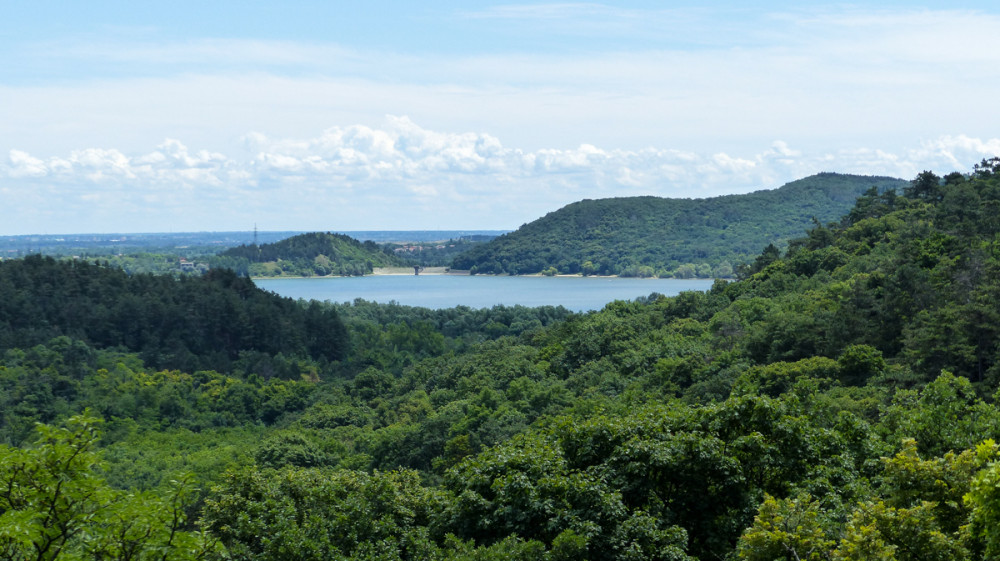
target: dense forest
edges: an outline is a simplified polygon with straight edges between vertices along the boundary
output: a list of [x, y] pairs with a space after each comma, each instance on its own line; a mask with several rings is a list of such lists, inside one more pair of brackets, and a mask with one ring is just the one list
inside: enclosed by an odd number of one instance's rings
[[29, 348], [63, 335], [97, 348], [117, 348], [138, 354], [151, 367], [193, 370], [212, 369], [228, 370], [232, 362], [248, 352], [329, 360], [343, 359], [347, 351], [347, 333], [335, 310], [315, 304], [305, 306], [257, 288], [251, 281], [225, 269], [214, 269], [203, 275], [180, 277], [147, 274], [131, 275], [113, 267], [33, 255], [23, 259], [0, 261], [0, 351], [16, 348]]
[[667, 199], [655, 197], [638, 197], [586, 200], [571, 204], [455, 258], [452, 267], [481, 274], [582, 274], [615, 275], [637, 277], [730, 278], [738, 266], [752, 260], [769, 243], [783, 248], [788, 239], [798, 236], [815, 221], [823, 223], [836, 219], [849, 210], [854, 200], [873, 185], [881, 191], [903, 187], [905, 182], [897, 179], [824, 173], [796, 181], [777, 189], [703, 199]]
[[[971, 175], [923, 173], [897, 190], [872, 187], [839, 219], [815, 224], [783, 249], [769, 245], [731, 282], [718, 280], [710, 290], [611, 303], [601, 311], [574, 315], [559, 308], [423, 309], [394, 305], [293, 303], [302, 310], [321, 310], [342, 323], [348, 340], [341, 357], [319, 357], [307, 351], [242, 350], [231, 363], [200, 370], [156, 366], [139, 350], [98, 339], [34, 311], [25, 297], [6, 307], [0, 325], [19, 336], [0, 361], [0, 554], [9, 559], [431, 560], [994, 559], [1000, 556], [1000, 405], [1000, 159], [982, 161]], [[66, 285], [74, 269], [38, 259], [11, 270], [49, 269], [51, 286]], [[83, 289], [53, 294], [50, 287], [30, 297], [61, 299], [52, 309], [70, 308]], [[196, 290], [220, 281], [171, 280], [173, 289]]]
[[373, 241], [361, 242], [344, 234], [322, 233], [317, 232], [297, 235], [272, 243], [243, 245], [225, 250], [209, 261], [212, 268], [229, 268], [244, 276], [264, 277], [285, 276], [357, 276], [371, 273], [374, 267], [401, 266], [409, 265], [409, 261], [395, 255], [391, 250], [386, 251]]

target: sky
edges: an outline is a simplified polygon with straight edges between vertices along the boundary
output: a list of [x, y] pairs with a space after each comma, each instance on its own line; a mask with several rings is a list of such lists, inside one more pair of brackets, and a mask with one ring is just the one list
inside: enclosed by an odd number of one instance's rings
[[994, 2], [756, 2], [616, 2], [612, 3], [378, 2], [175, 0], [171, 2], [0, 0], [0, 235], [251, 230], [320, 230], [513, 229], [574, 201], [619, 196], [706, 197], [768, 189], [821, 171], [912, 178], [922, 170], [968, 172], [983, 159], [1000, 155], [1000, 7]]

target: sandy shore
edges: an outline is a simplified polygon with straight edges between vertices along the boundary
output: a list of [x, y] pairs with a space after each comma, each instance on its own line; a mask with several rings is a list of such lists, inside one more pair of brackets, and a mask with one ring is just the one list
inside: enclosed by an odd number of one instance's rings
[[[414, 276], [413, 267], [383, 267], [374, 269], [370, 276]], [[431, 275], [470, 276], [469, 270], [452, 270], [446, 267], [426, 267], [420, 271], [420, 275]], [[318, 276], [305, 277], [297, 276], [283, 276], [263, 277], [250, 277], [254, 280], [284, 279], [301, 278], [335, 278], [332, 276], [328, 277]], [[585, 278], [580, 274], [558, 274], [552, 276], [556, 278]], [[619, 278], [617, 275], [589, 275], [587, 278], [610, 279]], [[539, 273], [523, 275], [516, 275], [527, 277], [539, 277], [546, 276]], [[509, 275], [484, 275], [479, 276], [511, 276]], [[662, 280], [655, 277], [647, 277], [651, 280]], [[699, 279], [689, 279], [692, 280], [701, 280]]]
[[[374, 268], [372, 275], [393, 275], [402, 276], [407, 275], [414, 276], [414, 267], [382, 267], [380, 268]], [[469, 271], [465, 270], [451, 270], [446, 267], [425, 267], [420, 270], [420, 275], [454, 275], [458, 276], [465, 275], [469, 275]]]
[[[445, 267], [426, 267], [420, 271], [420, 275], [443, 275], [466, 276], [470, 275], [469, 270], [451, 270]], [[414, 276], [413, 267], [386, 267], [382, 268], [375, 268], [372, 275], [379, 275]], [[481, 274], [478, 276], [511, 276], [534, 277], [542, 277], [547, 276], [540, 273], [531, 273], [533, 274], [515, 275], [501, 275]], [[551, 276], [555, 278], [585, 278], [580, 274], [559, 274]], [[590, 275], [586, 278], [618, 278], [618, 275]]]

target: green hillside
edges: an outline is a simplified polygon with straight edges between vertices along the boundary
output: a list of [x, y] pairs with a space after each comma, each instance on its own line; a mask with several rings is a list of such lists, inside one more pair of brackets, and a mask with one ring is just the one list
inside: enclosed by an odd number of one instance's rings
[[243, 245], [220, 252], [217, 257], [211, 260], [211, 266], [229, 268], [241, 274], [257, 277], [296, 276], [357, 276], [371, 273], [374, 267], [405, 266], [408, 262], [390, 253], [384, 251], [373, 241], [361, 242], [347, 235], [328, 233], [307, 233], [298, 235], [273, 243], [258, 245]]
[[[425, 309], [360, 302], [346, 304], [290, 303], [299, 310], [250, 322], [256, 336], [291, 346], [242, 350], [216, 370], [161, 370], [123, 344], [95, 338], [87, 329], [109, 323], [84, 305], [100, 295], [110, 301], [145, 293], [151, 302], [140, 332], [174, 346], [177, 311], [197, 307], [187, 328], [217, 327], [216, 306], [241, 300], [251, 319], [266, 302], [236, 275], [132, 284], [122, 272], [35, 259], [1, 266], [0, 330], [8, 342], [0, 367], [0, 546], [5, 559], [36, 559], [53, 544], [72, 559], [493, 561], [892, 560], [991, 560], [1000, 558], [1000, 210], [1000, 158], [981, 162], [970, 175], [922, 173], [898, 191], [870, 189], [836, 222], [814, 225], [780, 251], [772, 246], [752, 260], [736, 281], [717, 280], [710, 290], [611, 303], [597, 313], [571, 314], [560, 308]], [[307, 333], [323, 334], [322, 324], [291, 332], [301, 313], [340, 319], [350, 341], [325, 358], [294, 344]], [[238, 290], [214, 290], [195, 300], [171, 287], [206, 291], [217, 284]], [[214, 342], [189, 351], [214, 357]], [[85, 283], [94, 274], [113, 282]]]
[[800, 235], [815, 219], [822, 223], [838, 219], [853, 205], [854, 200], [873, 185], [879, 189], [902, 188], [904, 181], [885, 177], [869, 177], [824, 173], [790, 183], [778, 189], [704, 199], [669, 199], [654, 197], [638, 197], [586, 200], [571, 204], [455, 258], [452, 268], [469, 269], [481, 274], [530, 274], [544, 272], [566, 274], [591, 274], [632, 276], [729, 277], [738, 265], [753, 259], [769, 243], [783, 247], [787, 239]]
[[335, 311], [316, 307], [304, 308], [296, 302], [257, 288], [251, 280], [224, 269], [211, 270], [202, 275], [177, 277], [166, 275], [130, 274], [113, 267], [33, 255], [26, 258], [0, 261], [0, 352], [13, 348], [30, 348], [57, 338], [71, 338], [97, 348], [113, 348], [138, 354], [148, 365], [159, 368], [208, 369], [229, 369], [234, 361], [254, 353], [339, 361], [347, 355], [347, 332]]

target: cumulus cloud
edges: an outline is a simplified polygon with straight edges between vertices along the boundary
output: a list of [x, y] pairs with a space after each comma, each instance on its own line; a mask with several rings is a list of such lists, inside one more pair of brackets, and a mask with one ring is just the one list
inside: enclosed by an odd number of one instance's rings
[[246, 143], [256, 151], [249, 165], [260, 176], [297, 175], [334, 179], [407, 180], [440, 174], [441, 176], [499, 174], [516, 172], [525, 156], [520, 151], [504, 148], [498, 139], [487, 134], [473, 133], [443, 133], [424, 129], [405, 117], [390, 116], [384, 129], [375, 129], [362, 125], [329, 128], [316, 138], [305, 140], [271, 139], [258, 132], [247, 136]]
[[32, 177], [39, 177], [48, 174], [48, 168], [42, 160], [33, 157], [28, 153], [18, 150], [11, 150], [9, 156], [9, 166], [7, 172], [11, 178]]
[[9, 193], [21, 188], [50, 194], [49, 199], [67, 205], [88, 205], [111, 217], [119, 207], [138, 214], [156, 212], [165, 216], [184, 215], [204, 221], [192, 229], [210, 230], [231, 227], [213, 220], [266, 215], [277, 229], [330, 229], [320, 221], [341, 224], [339, 229], [410, 228], [511, 228], [578, 199], [651, 194], [668, 197], [704, 197], [769, 188], [815, 173], [829, 171], [910, 178], [926, 168], [942, 173], [968, 170], [981, 159], [1000, 154], [1000, 139], [983, 139], [962, 135], [941, 136], [901, 150], [860, 147], [829, 152], [811, 152], [777, 140], [753, 153], [700, 153], [672, 148], [608, 149], [586, 143], [575, 148], [526, 150], [505, 145], [499, 138], [484, 132], [444, 132], [424, 128], [405, 116], [389, 116], [382, 126], [355, 125], [331, 127], [312, 138], [280, 138], [253, 131], [243, 137], [246, 153], [229, 155], [205, 150], [191, 150], [182, 141], [168, 138], [149, 152], [132, 155], [110, 148], [81, 148], [63, 156], [42, 157], [14, 149], [0, 168], [0, 188]]
[[246, 177], [235, 162], [220, 154], [206, 151], [190, 154], [186, 146], [176, 140], [168, 139], [151, 152], [131, 157], [116, 149], [90, 148], [74, 150], [66, 157], [53, 156], [46, 159], [38, 158], [19, 150], [10, 150], [6, 170], [7, 179], [18, 179], [31, 178], [56, 185], [67, 184], [98, 189], [106, 187], [127, 185], [148, 188], [165, 186], [204, 185], [218, 185]]

